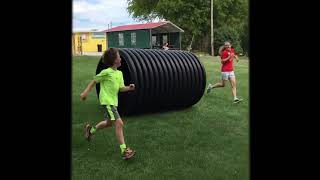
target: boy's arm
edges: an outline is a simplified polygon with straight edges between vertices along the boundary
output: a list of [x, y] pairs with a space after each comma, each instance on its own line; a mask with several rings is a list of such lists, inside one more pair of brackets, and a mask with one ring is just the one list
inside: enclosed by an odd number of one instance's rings
[[96, 80], [92, 80], [88, 85], [85, 90], [81, 93], [80, 98], [81, 100], [85, 100], [88, 95], [88, 94], [92, 89], [95, 85], [97, 83]]
[[99, 74], [95, 75], [91, 81], [88, 85], [86, 89], [82, 92], [80, 96], [81, 100], [85, 100], [89, 93], [95, 85], [96, 84], [101, 82], [108, 78], [109, 76], [108, 72], [104, 71], [101, 71]]
[[231, 57], [230, 53], [229, 56], [226, 58], [220, 60], [223, 62], [228, 61]]
[[124, 87], [120, 88], [120, 92], [125, 92], [135, 90], [135, 85], [133, 84], [128, 85], [130, 86], [122, 86]]
[[235, 55], [235, 57], [237, 61], [238, 63], [239, 61], [239, 59], [237, 55]]

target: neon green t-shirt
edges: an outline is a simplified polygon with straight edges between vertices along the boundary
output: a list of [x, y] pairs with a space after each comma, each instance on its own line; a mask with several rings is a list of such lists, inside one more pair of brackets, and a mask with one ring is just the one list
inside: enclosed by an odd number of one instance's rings
[[119, 89], [125, 86], [124, 84], [123, 75], [121, 71], [112, 69], [110, 66], [109, 68], [102, 70], [98, 75], [94, 76], [94, 80], [99, 83], [100, 83], [100, 91], [99, 96], [100, 104], [103, 105], [111, 105], [118, 106], [118, 95]]

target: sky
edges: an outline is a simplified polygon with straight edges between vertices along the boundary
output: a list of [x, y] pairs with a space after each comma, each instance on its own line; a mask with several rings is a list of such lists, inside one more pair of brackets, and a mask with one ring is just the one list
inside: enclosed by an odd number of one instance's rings
[[127, 7], [127, 0], [73, 0], [73, 6], [72, 4], [73, 12], [73, 30], [79, 30], [96, 29], [103, 30], [108, 29], [108, 24], [112, 23], [112, 27], [115, 27], [121, 25], [133, 24], [137, 24], [142, 23], [135, 20], [130, 16], [126, 9]]

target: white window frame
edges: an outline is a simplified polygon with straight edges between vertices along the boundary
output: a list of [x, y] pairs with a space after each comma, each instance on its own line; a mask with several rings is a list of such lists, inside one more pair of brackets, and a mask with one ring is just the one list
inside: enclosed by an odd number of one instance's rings
[[119, 39], [118, 43], [119, 41], [119, 46], [124, 46], [124, 33], [119, 33], [118, 36], [118, 41]]
[[131, 45], [136, 45], [136, 32], [132, 32], [131, 35]]

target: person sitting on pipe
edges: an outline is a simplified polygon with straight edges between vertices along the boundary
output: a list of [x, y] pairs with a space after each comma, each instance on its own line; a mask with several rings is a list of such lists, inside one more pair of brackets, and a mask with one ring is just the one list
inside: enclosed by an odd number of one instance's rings
[[169, 50], [169, 47], [168, 43], [165, 43], [163, 46], [164, 51], [165, 50]]

